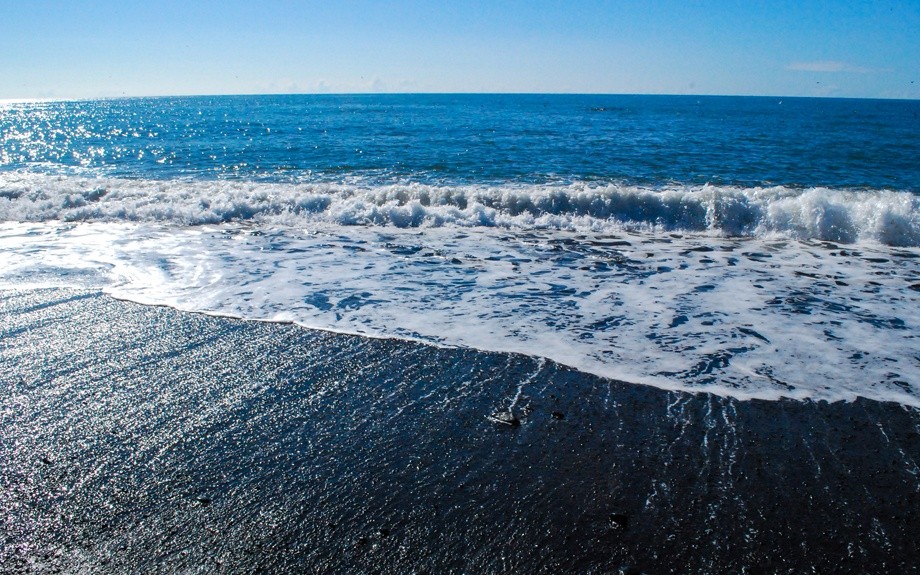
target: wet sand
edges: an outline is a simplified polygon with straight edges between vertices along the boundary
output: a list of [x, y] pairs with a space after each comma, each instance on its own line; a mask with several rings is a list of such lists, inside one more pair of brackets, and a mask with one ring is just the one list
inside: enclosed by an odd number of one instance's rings
[[672, 392], [594, 377], [536, 358], [332, 334], [286, 325], [231, 320], [121, 302], [95, 292], [63, 290], [0, 291], [0, 573], [217, 573], [912, 573], [920, 561], [920, 411], [896, 404], [861, 400], [850, 403], [739, 401], [710, 395]]

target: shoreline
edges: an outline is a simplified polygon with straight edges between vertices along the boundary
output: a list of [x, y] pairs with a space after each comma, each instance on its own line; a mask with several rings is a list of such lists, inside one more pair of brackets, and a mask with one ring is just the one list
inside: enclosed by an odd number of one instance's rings
[[[787, 390], [773, 389], [771, 394], [762, 390], [755, 394], [749, 392], [745, 394], [731, 387], [708, 385], [704, 388], [696, 389], [659, 378], [655, 379], [639, 376], [634, 379], [618, 378], [592, 368], [590, 363], [580, 364], [540, 355], [533, 355], [510, 349], [477, 348], [461, 343], [446, 343], [406, 335], [400, 336], [388, 334], [366, 333], [331, 327], [311, 325], [295, 319], [246, 317], [227, 312], [186, 309], [159, 302], [149, 302], [110, 292], [109, 288], [85, 289], [127, 304], [167, 309], [181, 313], [198, 314], [218, 319], [292, 326], [305, 330], [322, 332], [330, 335], [392, 341], [447, 350], [463, 350], [474, 353], [493, 354], [517, 356], [531, 360], [550, 362], [560, 367], [578, 372], [588, 377], [653, 388], [659, 391], [693, 395], [702, 394], [739, 401], [788, 401], [823, 404], [848, 403], [863, 400], [886, 404], [893, 404], [920, 411], [920, 400], [906, 393], [898, 397], [900, 401], [892, 399], [883, 400], [856, 394], [833, 400], [811, 397], [808, 390], [799, 390], [797, 394]], [[14, 288], [29, 290], [64, 289], [70, 288], [25, 288]], [[6, 288], [0, 288], [1, 294]]]
[[[600, 378], [531, 357], [322, 332], [294, 325], [233, 319], [125, 302], [95, 291], [50, 289], [0, 291], [0, 460], [0, 505], [5, 542], [0, 547], [0, 573], [184, 571], [239, 572], [615, 572], [629, 568], [646, 573], [793, 572], [882, 573], [911, 571], [920, 557], [915, 544], [920, 536], [920, 410], [895, 403], [740, 400], [699, 393], [677, 392]], [[494, 420], [511, 408], [514, 425]]]

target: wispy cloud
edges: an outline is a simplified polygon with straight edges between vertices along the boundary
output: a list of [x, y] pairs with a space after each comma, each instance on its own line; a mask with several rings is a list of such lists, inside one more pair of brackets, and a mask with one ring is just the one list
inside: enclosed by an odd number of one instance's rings
[[853, 65], [839, 61], [801, 61], [797, 62], [793, 62], [786, 66], [786, 69], [792, 71], [830, 73], [844, 72], [865, 74], [873, 72], [872, 69]]

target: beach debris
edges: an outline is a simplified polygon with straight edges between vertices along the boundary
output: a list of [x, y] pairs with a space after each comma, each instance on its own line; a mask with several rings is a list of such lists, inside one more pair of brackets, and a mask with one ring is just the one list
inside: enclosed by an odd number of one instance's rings
[[507, 411], [499, 411], [494, 413], [487, 417], [490, 421], [501, 424], [513, 427], [516, 427], [520, 425], [520, 420], [509, 410]]
[[629, 519], [628, 515], [621, 513], [611, 513], [609, 516], [611, 526], [614, 530], [621, 531], [627, 531], [629, 523]]
[[390, 530], [386, 528], [381, 528], [379, 531], [379, 535], [384, 538], [389, 537], [390, 533]]
[[206, 497], [198, 497], [197, 496], [196, 501], [200, 506], [205, 507], [211, 504], [211, 499]]
[[55, 462], [47, 455], [43, 455], [41, 458], [41, 463], [45, 464], [46, 465], [51, 465]]
[[563, 413], [559, 411], [553, 411], [551, 414], [552, 418], [557, 420], [561, 420], [565, 417]]

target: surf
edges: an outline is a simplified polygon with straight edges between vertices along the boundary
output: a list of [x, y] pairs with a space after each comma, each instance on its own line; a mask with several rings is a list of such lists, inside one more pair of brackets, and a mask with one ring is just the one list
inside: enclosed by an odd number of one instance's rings
[[289, 323], [336, 332], [544, 357], [591, 374], [673, 390], [711, 393], [743, 399], [851, 400], [862, 397], [920, 407], [915, 331], [920, 321], [920, 250], [873, 243], [856, 244], [639, 231], [603, 232], [444, 226], [423, 228], [316, 223], [307, 228], [237, 222], [180, 226], [158, 222], [48, 222], [0, 223], [0, 247], [5, 257], [0, 288], [73, 287], [102, 290], [120, 299], [202, 313]]
[[20, 171], [0, 173], [0, 221], [153, 222], [190, 226], [251, 222], [255, 224], [306, 227], [318, 224], [353, 226], [393, 226], [398, 228], [485, 227], [520, 230], [532, 229], [613, 233], [624, 231], [704, 232], [729, 237], [776, 237], [844, 243], [875, 242], [892, 246], [920, 246], [920, 196], [909, 191], [812, 188], [671, 185], [651, 188], [612, 182], [579, 182], [550, 185], [511, 183], [500, 185], [462, 185], [339, 183], [272, 183], [234, 180], [134, 179], [56, 175]]

